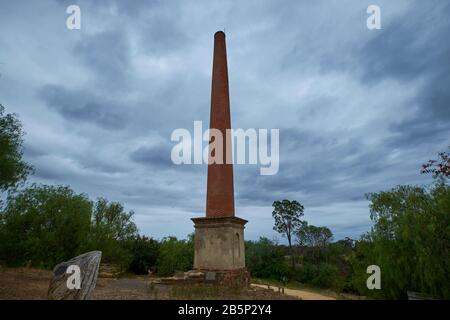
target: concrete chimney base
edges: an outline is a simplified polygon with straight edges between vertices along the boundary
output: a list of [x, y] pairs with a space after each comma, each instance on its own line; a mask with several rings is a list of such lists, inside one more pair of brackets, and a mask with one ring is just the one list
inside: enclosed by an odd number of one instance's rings
[[194, 270], [205, 271], [205, 270], [212, 271], [234, 270], [245, 269], [245, 256], [244, 233], [244, 227], [247, 221], [237, 217], [203, 217], [201, 218], [192, 218], [195, 227], [194, 258]]

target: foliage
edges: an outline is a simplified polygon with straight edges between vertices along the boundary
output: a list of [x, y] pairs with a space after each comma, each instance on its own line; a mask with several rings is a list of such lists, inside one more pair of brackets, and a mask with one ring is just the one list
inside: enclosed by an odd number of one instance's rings
[[[355, 270], [355, 286], [361, 293], [370, 295], [377, 294], [384, 298], [405, 298], [407, 290], [419, 292], [442, 298], [450, 298], [450, 223], [450, 187], [439, 181], [429, 190], [421, 187], [405, 186], [400, 186], [389, 191], [369, 194], [371, 215], [374, 225], [371, 231], [363, 237], [357, 246], [357, 256], [353, 262]], [[373, 263], [381, 268], [382, 276], [382, 290], [372, 290], [377, 292], [369, 292], [365, 289], [365, 268]], [[364, 277], [357, 275], [364, 273]]]
[[309, 225], [306, 221], [302, 221], [300, 229], [296, 230], [296, 235], [298, 239], [298, 243], [303, 246], [316, 247], [324, 247], [329, 244], [332, 239], [333, 235], [330, 229], [326, 227], [317, 227], [313, 225]]
[[296, 266], [294, 278], [296, 280], [312, 286], [324, 288], [330, 288], [338, 292], [344, 291], [351, 292], [354, 290], [350, 282], [352, 271], [349, 261], [353, 255], [353, 240], [348, 238], [331, 243], [332, 235], [331, 230], [325, 227], [317, 227], [304, 223], [304, 229], [302, 229], [299, 241], [302, 246], [298, 248], [302, 256], [300, 267]]
[[289, 276], [289, 268], [286, 262], [284, 254], [280, 247], [275, 243], [265, 237], [261, 237], [258, 241], [245, 241], [246, 253], [246, 264], [247, 268], [253, 277], [264, 278], [270, 278], [280, 280]]
[[6, 207], [0, 216], [0, 259], [10, 265], [22, 265], [26, 263], [36, 266], [51, 267], [80, 253], [84, 240], [88, 237], [92, 204], [85, 195], [76, 193], [68, 187], [62, 186], [61, 187], [33, 185], [21, 191], [9, 195]]
[[344, 280], [339, 277], [339, 270], [337, 266], [332, 264], [326, 263], [308, 263], [303, 264], [302, 268], [296, 274], [295, 279], [303, 283], [309, 284], [316, 287], [325, 288], [331, 288], [337, 291], [341, 291], [342, 289]]
[[326, 227], [317, 227], [313, 225], [309, 225], [306, 221], [301, 221], [301, 227], [294, 232], [297, 238], [299, 245], [308, 247], [312, 250], [307, 250], [312, 253], [312, 258], [314, 262], [318, 262], [321, 254], [325, 252], [325, 250], [320, 250], [327, 246], [330, 242], [333, 236], [333, 235], [330, 229]]
[[192, 269], [193, 263], [194, 253], [193, 236], [189, 236], [187, 240], [179, 240], [175, 237], [167, 237], [162, 240], [160, 246], [159, 255], [157, 261], [157, 271], [158, 275], [163, 276], [170, 276], [174, 275], [178, 271], [187, 271]]
[[160, 246], [158, 241], [147, 237], [138, 235], [138, 236], [128, 241], [127, 247], [132, 257], [128, 270], [136, 274], [147, 274], [149, 270], [154, 269], [156, 265], [157, 260], [159, 253], [159, 248]]
[[301, 222], [300, 217], [303, 216], [304, 208], [300, 203], [295, 200], [291, 201], [287, 200], [283, 200], [281, 201], [275, 201], [272, 205], [274, 209], [272, 215], [275, 221], [273, 229], [287, 238], [290, 249], [292, 246], [292, 237], [295, 231], [301, 226]]
[[33, 171], [32, 167], [22, 160], [23, 151], [22, 148], [23, 141], [22, 137], [23, 137], [22, 125], [15, 114], [4, 114], [5, 110], [3, 106], [0, 103], [0, 192], [16, 187], [18, 183], [25, 181], [26, 177]]
[[[435, 177], [441, 176], [442, 177], [446, 177], [450, 176], [450, 154], [447, 152], [440, 152], [438, 155], [440, 159], [438, 160], [430, 160], [425, 164], [422, 165], [421, 173], [431, 173]], [[450, 145], [449, 148], [450, 150]]]
[[0, 216], [0, 259], [9, 265], [21, 265], [28, 264], [50, 268], [81, 253], [92, 250], [102, 250], [102, 261], [117, 263], [126, 269], [133, 258], [133, 252], [126, 247], [127, 241], [137, 235], [136, 225], [132, 221], [133, 212], [125, 213], [122, 204], [113, 202], [109, 203], [104, 199], [100, 199], [94, 204], [83, 194], [77, 194], [67, 186], [50, 186], [33, 184], [29, 187], [9, 194], [6, 207]]
[[123, 205], [117, 202], [110, 202], [103, 198], [99, 198], [95, 204], [92, 219], [92, 232], [100, 239], [126, 240], [136, 235], [137, 233], [137, 228], [135, 224], [132, 220], [134, 213], [133, 211], [125, 212]]
[[123, 206], [117, 202], [109, 202], [103, 198], [99, 198], [95, 204], [92, 213], [92, 221], [86, 250], [99, 250], [103, 252], [102, 261], [107, 262], [119, 263], [124, 269], [127, 268], [130, 262], [133, 258], [125, 246], [127, 241], [132, 239], [137, 236], [137, 228], [133, 220], [134, 211], [125, 212]]

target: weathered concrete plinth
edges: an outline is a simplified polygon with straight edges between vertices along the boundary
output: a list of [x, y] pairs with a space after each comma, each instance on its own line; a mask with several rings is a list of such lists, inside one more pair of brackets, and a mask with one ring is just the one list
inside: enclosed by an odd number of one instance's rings
[[205, 276], [204, 283], [213, 283], [220, 286], [230, 287], [234, 288], [245, 287], [249, 285], [250, 276], [245, 267], [244, 227], [247, 221], [237, 217], [202, 217], [200, 218], [192, 218], [195, 227], [194, 260], [194, 272], [202, 272]]
[[235, 217], [203, 217], [190, 219], [194, 222], [195, 232], [195, 243], [194, 266], [194, 270], [204, 271], [217, 270], [233, 270], [245, 268], [244, 226], [248, 222], [243, 219]]

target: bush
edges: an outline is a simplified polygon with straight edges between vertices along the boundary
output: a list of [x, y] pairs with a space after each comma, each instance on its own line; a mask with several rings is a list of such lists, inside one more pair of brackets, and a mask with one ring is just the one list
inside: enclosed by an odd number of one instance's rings
[[8, 265], [17, 266], [27, 264], [40, 267], [52, 268], [58, 263], [73, 257], [81, 253], [83, 243], [88, 236], [90, 223], [92, 204], [85, 195], [76, 193], [68, 187], [60, 186], [56, 187], [34, 185], [21, 191], [8, 196], [7, 204], [0, 216], [0, 259]]
[[102, 251], [102, 262], [116, 263], [123, 269], [128, 269], [129, 263], [134, 259], [132, 250], [127, 247], [127, 241], [137, 236], [137, 228], [132, 220], [133, 212], [126, 213], [121, 204], [100, 199], [94, 204], [83, 194], [77, 194], [67, 186], [48, 186], [35, 184], [27, 188], [9, 195], [4, 209], [0, 216], [0, 261], [7, 265], [14, 266], [30, 265], [38, 267], [52, 268], [57, 264], [87, 251], [96, 250]]
[[127, 247], [127, 242], [137, 236], [137, 228], [134, 222], [132, 221], [134, 212], [125, 212], [123, 207], [120, 203], [114, 202], [109, 202], [105, 199], [99, 198], [94, 205], [92, 213], [92, 219], [90, 231], [84, 249], [85, 251], [96, 250], [102, 251], [102, 262], [113, 263], [119, 265], [122, 270], [127, 270], [132, 259], [132, 254]]
[[[450, 298], [450, 187], [445, 185], [443, 181], [437, 181], [435, 185], [428, 189], [422, 187], [406, 186], [400, 186], [389, 191], [369, 194], [371, 217], [374, 223], [372, 230], [361, 239], [357, 246], [357, 254], [353, 262], [355, 272], [354, 285], [360, 293], [388, 299], [406, 298], [406, 291], [408, 290], [446, 299]], [[367, 290], [365, 281], [367, 278], [366, 267], [373, 264], [381, 267], [383, 283], [381, 290]]]
[[157, 271], [158, 275], [163, 276], [170, 276], [174, 275], [178, 271], [187, 271], [192, 269], [193, 263], [194, 251], [193, 240], [193, 236], [189, 236], [188, 240], [179, 240], [175, 237], [169, 237], [165, 238], [161, 241], [159, 255], [157, 261]]
[[300, 281], [300, 282], [309, 284], [316, 287], [325, 288], [331, 288], [337, 291], [341, 291], [342, 287], [344, 283], [344, 279], [340, 277], [338, 268], [334, 265], [325, 263], [314, 264], [310, 263], [305, 263], [300, 271], [296, 272], [296, 280]]
[[262, 237], [257, 241], [245, 241], [246, 249], [246, 264], [247, 268], [253, 277], [264, 278], [270, 278], [280, 280], [290, 277], [290, 269], [287, 263], [282, 249], [269, 239]]
[[150, 238], [143, 236], [138, 236], [128, 242], [127, 246], [129, 251], [132, 257], [128, 270], [136, 274], [147, 274], [149, 270], [155, 270], [159, 252], [159, 242]]

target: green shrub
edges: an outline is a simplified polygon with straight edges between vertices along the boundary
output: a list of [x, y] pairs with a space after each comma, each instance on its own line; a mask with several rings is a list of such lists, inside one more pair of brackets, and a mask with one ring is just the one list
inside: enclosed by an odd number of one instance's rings
[[159, 253], [159, 242], [153, 239], [142, 236], [138, 236], [128, 242], [127, 247], [132, 257], [128, 270], [136, 274], [147, 274], [149, 270], [154, 270], [156, 267], [157, 260]]
[[[442, 181], [438, 181], [430, 188], [407, 186], [399, 186], [389, 191], [369, 194], [371, 217], [374, 223], [372, 230], [359, 241], [357, 247], [357, 255], [352, 261], [354, 269], [354, 285], [360, 293], [377, 297], [393, 299], [406, 298], [406, 290], [414, 291], [441, 298], [450, 299], [450, 187]], [[379, 265], [382, 275], [382, 290], [367, 290], [366, 285], [367, 274], [365, 269], [370, 265]]]
[[88, 236], [90, 223], [92, 204], [85, 195], [76, 193], [68, 187], [60, 186], [44, 186], [32, 185], [32, 186], [14, 194], [9, 195], [6, 206], [0, 217], [0, 259], [8, 265], [17, 266], [28, 264], [34, 266], [50, 268], [61, 262], [81, 253], [83, 243]]
[[324, 263], [315, 264], [309, 263], [305, 263], [302, 268], [296, 272], [296, 280], [316, 287], [325, 288], [331, 288], [337, 291], [341, 291], [342, 287], [344, 283], [344, 279], [339, 275], [339, 269], [335, 265]]
[[132, 221], [134, 212], [125, 212], [123, 206], [117, 202], [109, 202], [103, 198], [99, 198], [96, 202], [93, 208], [91, 225], [88, 237], [84, 249], [85, 251], [96, 250], [102, 251], [102, 262], [111, 263], [119, 265], [122, 270], [127, 270], [133, 258], [131, 253], [126, 245], [129, 240], [137, 236], [137, 228], [134, 222]]
[[261, 237], [258, 241], [245, 241], [246, 251], [246, 264], [247, 268], [253, 277], [262, 278], [270, 278], [280, 280], [290, 277], [290, 268], [286, 260], [282, 249], [273, 242], [265, 237]]
[[194, 253], [193, 238], [191, 235], [187, 240], [179, 240], [175, 237], [167, 237], [162, 240], [160, 246], [159, 255], [157, 261], [157, 271], [158, 275], [163, 276], [170, 276], [174, 275], [178, 271], [187, 271], [192, 269]]

